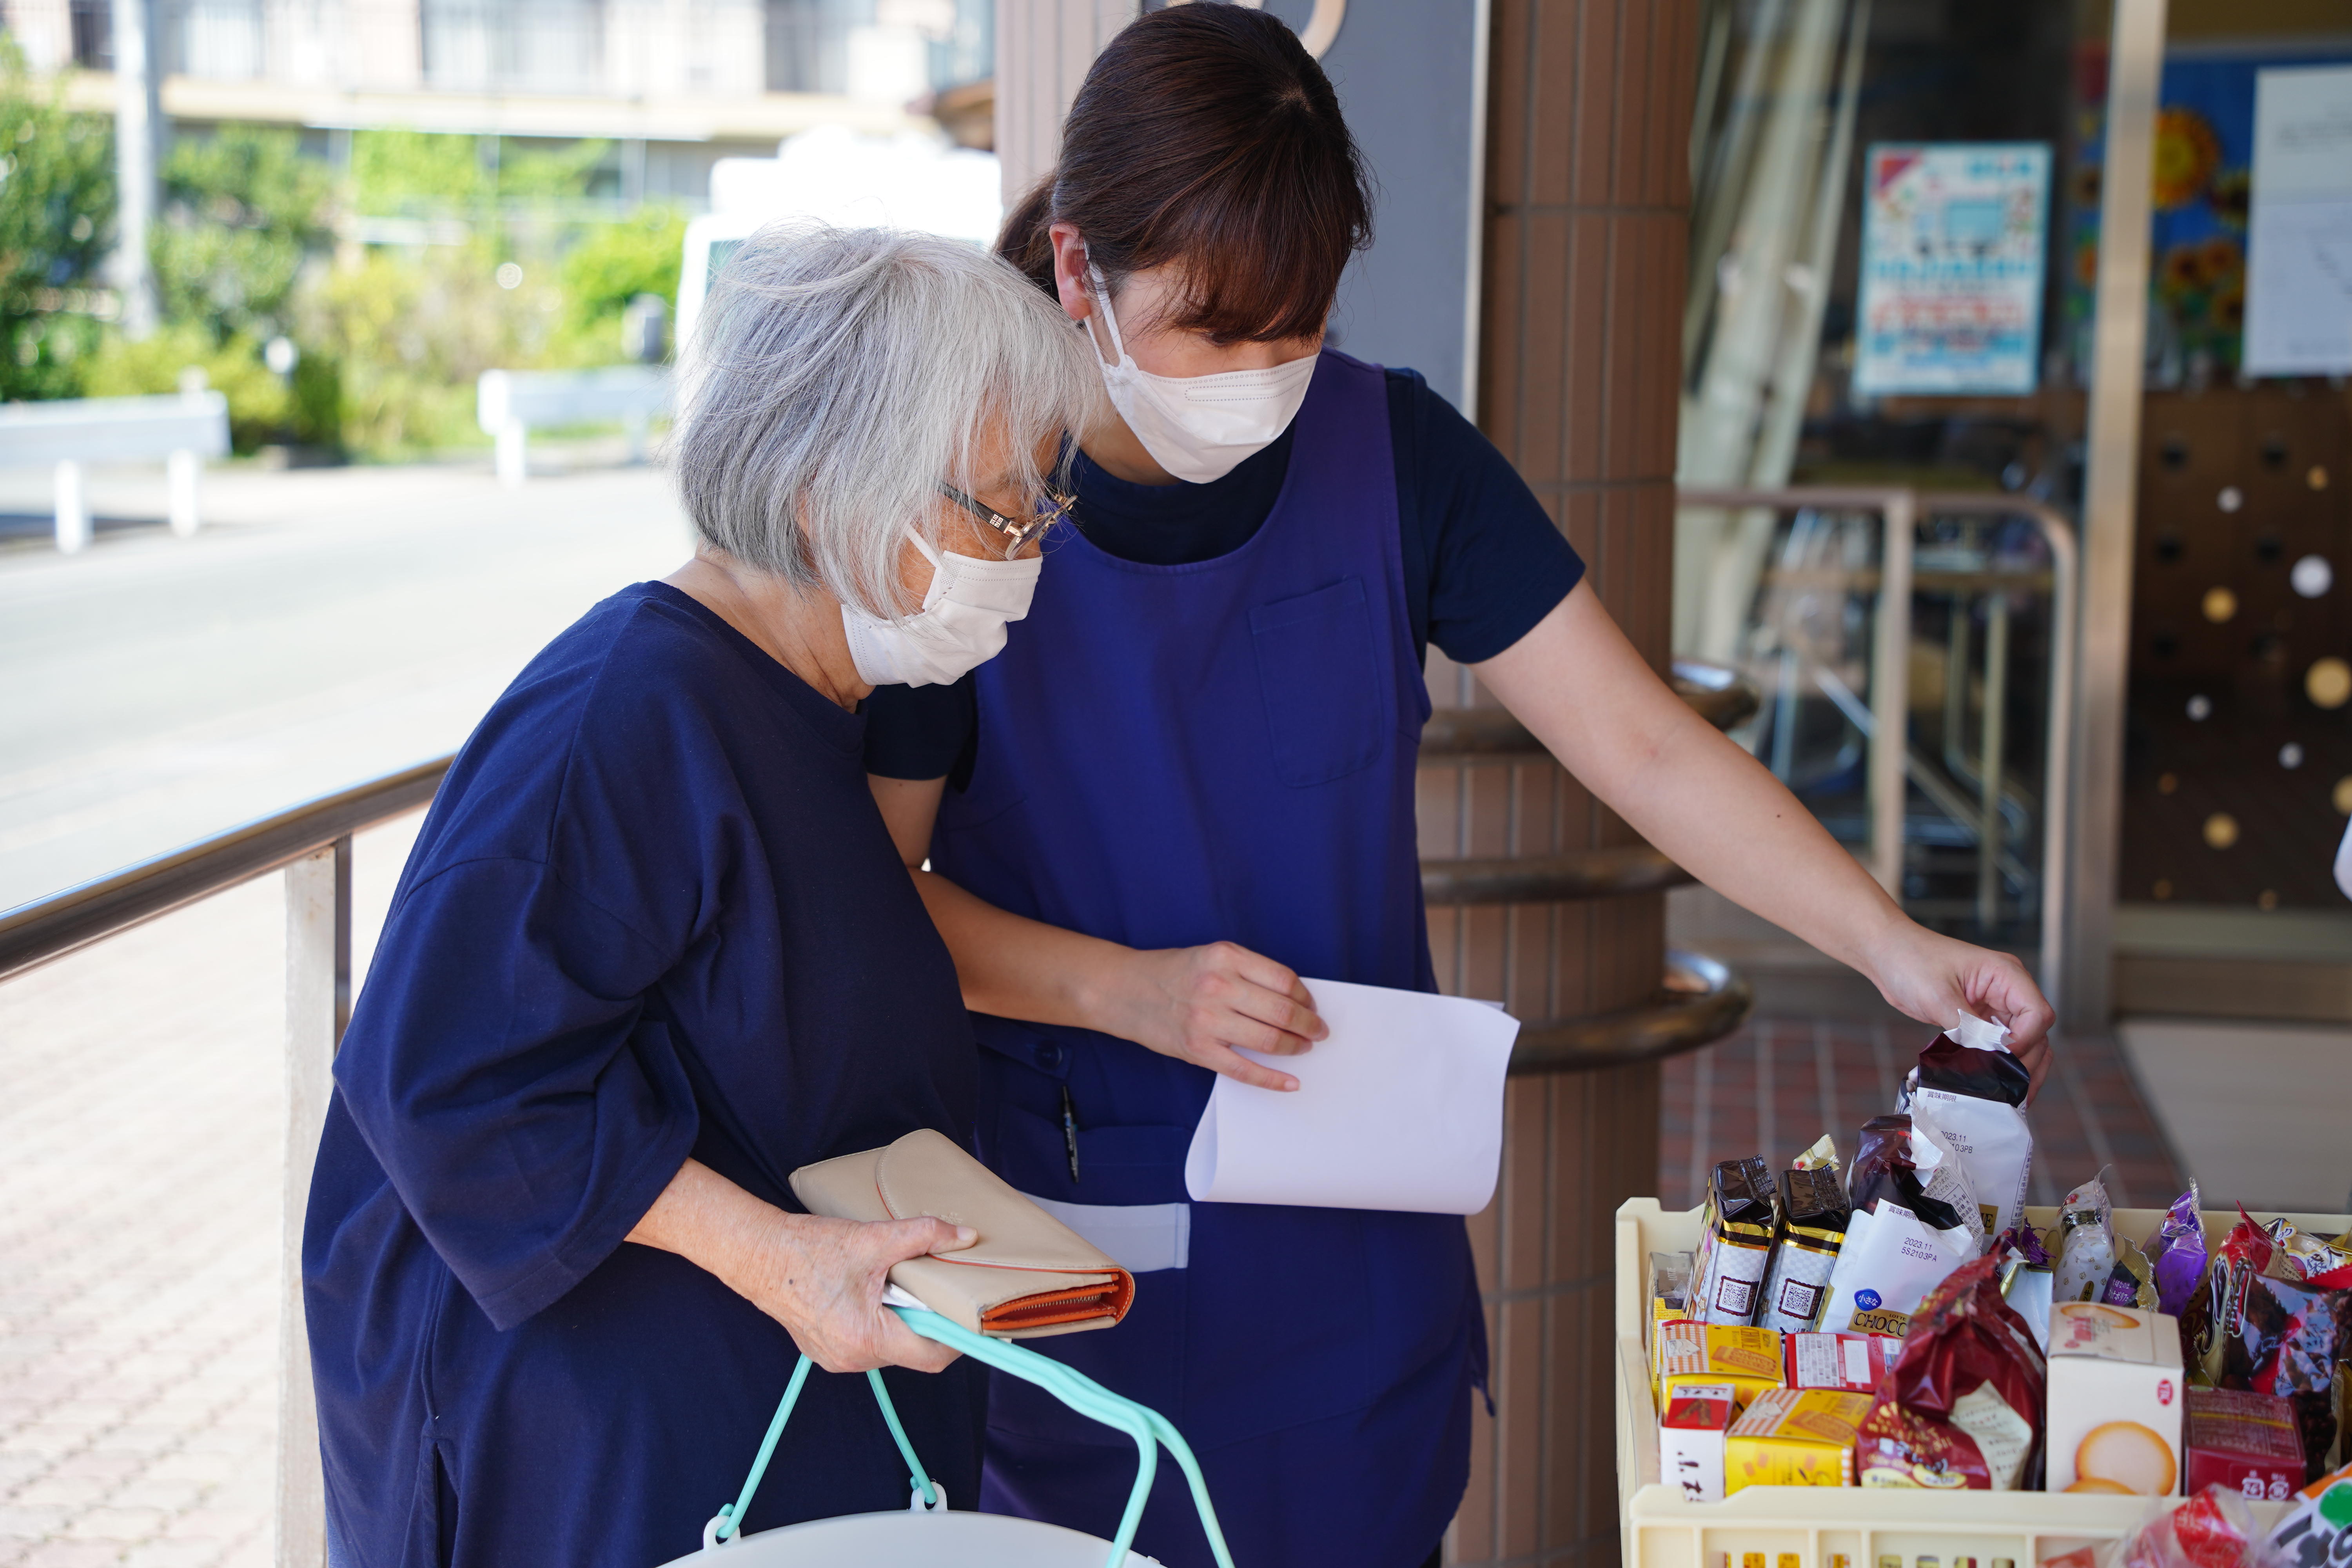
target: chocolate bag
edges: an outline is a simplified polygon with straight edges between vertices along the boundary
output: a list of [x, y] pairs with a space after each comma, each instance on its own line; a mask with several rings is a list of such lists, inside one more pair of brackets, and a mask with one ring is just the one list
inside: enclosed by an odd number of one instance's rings
[[1779, 1231], [1757, 1321], [1758, 1326], [1788, 1334], [1816, 1328], [1826, 1302], [1830, 1280], [1849, 1222], [1849, 1205], [1842, 1182], [1834, 1169], [1792, 1169], [1782, 1173]]
[[2026, 1325], [2001, 1299], [1998, 1279], [2001, 1259], [1989, 1256], [1962, 1265], [1928, 1296], [1860, 1428], [1857, 1469], [1862, 1486], [1943, 1489], [2021, 1489], [2031, 1474], [2040, 1438], [2047, 1366]]
[[1747, 1326], [1754, 1323], [1776, 1230], [1773, 1184], [1765, 1160], [1758, 1156], [1719, 1163], [1712, 1173], [1694, 1266], [1694, 1279], [1687, 1313], [1692, 1320], [1705, 1324]]
[[1963, 1012], [1958, 1024], [1925, 1047], [1910, 1078], [1905, 1110], [1924, 1110], [1950, 1142], [1977, 1196], [1982, 1233], [1996, 1234], [2021, 1224], [2034, 1148], [2022, 1107], [2031, 1087], [2031, 1074], [2007, 1047], [2008, 1029]]

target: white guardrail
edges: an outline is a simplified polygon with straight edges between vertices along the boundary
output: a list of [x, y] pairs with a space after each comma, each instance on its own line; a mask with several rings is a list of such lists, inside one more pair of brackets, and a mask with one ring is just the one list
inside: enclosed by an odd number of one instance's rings
[[478, 424], [496, 443], [496, 470], [502, 483], [519, 487], [527, 477], [529, 431], [532, 428], [620, 420], [627, 430], [631, 460], [643, 461], [649, 420], [670, 413], [672, 395], [670, 372], [664, 366], [623, 365], [591, 370], [535, 372], [496, 370], [482, 372], [478, 384]]
[[84, 463], [164, 460], [168, 476], [170, 528], [184, 538], [197, 530], [199, 477], [203, 458], [226, 455], [229, 443], [226, 399], [219, 391], [205, 390], [163, 395], [68, 400], [0, 406], [0, 467], [54, 467], [55, 539], [59, 551], [70, 553], [84, 548], [91, 539], [91, 522], [85, 497], [82, 470]]

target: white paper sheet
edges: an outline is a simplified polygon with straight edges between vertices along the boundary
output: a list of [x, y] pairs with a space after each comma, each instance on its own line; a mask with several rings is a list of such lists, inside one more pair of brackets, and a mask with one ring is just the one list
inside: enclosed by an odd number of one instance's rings
[[1299, 1089], [1288, 1092], [1257, 1089], [1220, 1075], [1189, 1150], [1185, 1179], [1192, 1200], [1475, 1215], [1487, 1205], [1498, 1177], [1505, 1074], [1519, 1024], [1493, 1004], [1308, 978], [1305, 983], [1331, 1033], [1303, 1055], [1276, 1058], [1244, 1052], [1297, 1079]]
[[2340, 374], [2352, 369], [2352, 67], [2268, 68], [2258, 71], [2242, 363], [2248, 374], [2269, 375]]

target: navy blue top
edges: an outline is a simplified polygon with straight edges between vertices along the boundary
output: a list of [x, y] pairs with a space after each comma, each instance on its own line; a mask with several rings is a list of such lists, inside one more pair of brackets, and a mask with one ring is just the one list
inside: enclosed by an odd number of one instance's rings
[[[1584, 572], [1580, 559], [1506, 458], [1414, 371], [1390, 368], [1383, 384], [1393, 461], [1408, 620], [1417, 657], [1432, 643], [1458, 663], [1476, 663], [1500, 654], [1520, 639], [1574, 588]], [[1291, 466], [1295, 426], [1216, 482], [1144, 486], [1118, 479], [1079, 455], [1073, 467], [1077, 500], [1073, 518], [1090, 543], [1116, 557], [1149, 565], [1181, 565], [1229, 555], [1255, 535], [1273, 510]], [[907, 779], [951, 778], [960, 790], [971, 777], [979, 729], [971, 677], [950, 687], [882, 688], [870, 700], [866, 763], [873, 774]]]
[[[692, 1262], [623, 1240], [690, 1154], [765, 1200], [790, 1208], [789, 1172], [929, 1127], [970, 1144], [975, 1049], [950, 961], [890, 842], [864, 778], [864, 718], [835, 706], [687, 595], [643, 583], [604, 600], [541, 652], [491, 709], [461, 753], [412, 851], [341, 1052], [309, 1208], [303, 1269], [332, 1530], [354, 1565], [449, 1568], [539, 1562], [645, 1568], [695, 1550], [702, 1525], [739, 1488], [798, 1353], [782, 1328]], [[746, 1525], [753, 1531], [811, 1517], [906, 1506], [908, 1479], [864, 1378], [814, 1373]], [[941, 1377], [893, 1373], [889, 1384], [919, 1454], [960, 1508], [977, 1500], [978, 1387], [961, 1363]]]

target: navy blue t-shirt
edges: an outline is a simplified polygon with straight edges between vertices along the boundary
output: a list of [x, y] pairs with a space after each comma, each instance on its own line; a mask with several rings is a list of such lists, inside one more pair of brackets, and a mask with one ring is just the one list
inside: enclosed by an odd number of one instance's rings
[[[969, 1145], [976, 1050], [951, 963], [891, 844], [863, 775], [864, 718], [830, 702], [686, 594], [643, 583], [604, 600], [541, 652], [491, 709], [461, 753], [413, 849], [341, 1051], [309, 1208], [303, 1273], [332, 1531], [362, 1568], [502, 1568], [527, 1562], [640, 1568], [695, 1551], [702, 1526], [740, 1487], [798, 1354], [783, 1328], [691, 1261], [623, 1240], [690, 1154], [761, 1198], [789, 1209], [792, 1170], [930, 1127]], [[908, 1479], [866, 1379], [814, 1373], [749, 1517], [748, 1529], [907, 1504]], [[940, 1376], [891, 1373], [888, 1382], [919, 1455], [959, 1508], [977, 1504], [979, 1397], [967, 1366]]]
[[[1418, 653], [1433, 644], [1459, 663], [1478, 663], [1507, 650], [1562, 601], [1582, 577], [1583, 563], [1506, 458], [1414, 371], [1391, 368], [1386, 383], [1408, 611]], [[1245, 544], [1270, 514], [1288, 471], [1292, 437], [1287, 430], [1267, 447], [1213, 483], [1146, 486], [1118, 479], [1079, 455], [1073, 468], [1078, 501], [1072, 519], [1090, 542], [1111, 555], [1151, 565], [1181, 564], [1220, 557]], [[869, 700], [866, 765], [872, 774], [905, 779], [968, 779], [978, 742], [978, 716], [971, 677], [948, 687], [882, 687]]]

